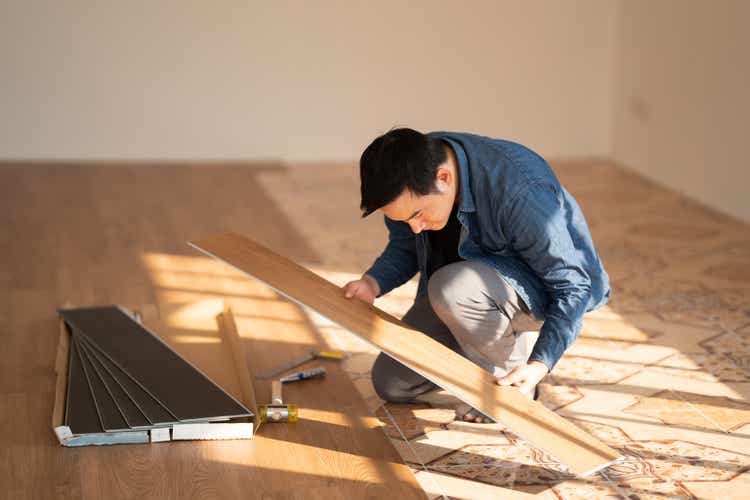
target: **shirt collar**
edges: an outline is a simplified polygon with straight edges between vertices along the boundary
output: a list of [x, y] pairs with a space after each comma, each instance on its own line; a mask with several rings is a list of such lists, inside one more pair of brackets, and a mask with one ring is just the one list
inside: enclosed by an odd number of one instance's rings
[[468, 160], [464, 148], [457, 142], [442, 135], [441, 139], [448, 143], [453, 150], [457, 160], [457, 167], [459, 172], [460, 184], [460, 199], [458, 208], [460, 212], [476, 212], [473, 196], [470, 187], [470, 178]]

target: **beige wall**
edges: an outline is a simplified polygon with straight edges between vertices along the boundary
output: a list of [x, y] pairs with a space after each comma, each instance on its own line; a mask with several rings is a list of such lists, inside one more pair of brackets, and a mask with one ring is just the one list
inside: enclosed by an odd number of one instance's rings
[[615, 0], [537, 1], [321, 1], [62, 1], [6, 0], [0, 3], [0, 158], [230, 158], [312, 160], [356, 158], [372, 137], [398, 124], [425, 129], [460, 129], [519, 140], [550, 156], [609, 155], [612, 136]]
[[618, 5], [618, 42], [613, 155], [616, 160], [654, 179], [735, 216], [750, 221], [750, 204], [748, 193], [750, 182], [750, 17], [750, 2], [743, 0], [622, 0]]

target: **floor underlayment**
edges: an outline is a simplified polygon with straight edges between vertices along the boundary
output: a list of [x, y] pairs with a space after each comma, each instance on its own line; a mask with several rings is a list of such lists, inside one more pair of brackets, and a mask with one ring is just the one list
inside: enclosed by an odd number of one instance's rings
[[[506, 498], [531, 494], [544, 498], [748, 498], [750, 494], [750, 278], [750, 226], [721, 215], [614, 165], [599, 161], [553, 162], [555, 171], [582, 206], [613, 287], [611, 303], [586, 317], [581, 335], [541, 386], [541, 400], [547, 405], [627, 455], [627, 461], [587, 480], [575, 479], [558, 470], [555, 463], [497, 424], [472, 424], [453, 420], [456, 400], [439, 391], [409, 405], [385, 404], [374, 394], [369, 375], [377, 351], [340, 328], [311, 313], [311, 319], [332, 346], [350, 352], [345, 369], [430, 498]], [[359, 219], [357, 167], [342, 165], [307, 165], [259, 174], [260, 183], [322, 260], [310, 268], [339, 285], [357, 277], [382, 250], [386, 236], [380, 216]], [[411, 304], [416, 288], [413, 281], [378, 300], [378, 306], [400, 317]]]

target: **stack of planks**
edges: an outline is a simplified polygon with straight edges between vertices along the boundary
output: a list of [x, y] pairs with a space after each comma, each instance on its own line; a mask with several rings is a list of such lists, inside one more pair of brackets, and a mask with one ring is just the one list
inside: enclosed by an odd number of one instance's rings
[[58, 372], [60, 376], [53, 426], [61, 445], [70, 446], [152, 442], [185, 439], [231, 439], [252, 437], [251, 411], [217, 385], [134, 318], [133, 314], [117, 306], [61, 310], [61, 349], [58, 353]]

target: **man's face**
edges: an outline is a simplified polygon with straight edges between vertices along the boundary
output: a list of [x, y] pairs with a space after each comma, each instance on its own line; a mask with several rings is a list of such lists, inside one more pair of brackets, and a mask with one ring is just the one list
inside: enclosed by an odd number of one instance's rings
[[404, 190], [400, 196], [381, 209], [385, 216], [396, 221], [403, 221], [409, 224], [412, 231], [417, 234], [424, 230], [441, 230], [447, 223], [456, 198], [455, 184], [450, 173], [446, 177], [439, 166], [436, 181], [436, 192], [426, 195], [417, 195], [408, 190]]

